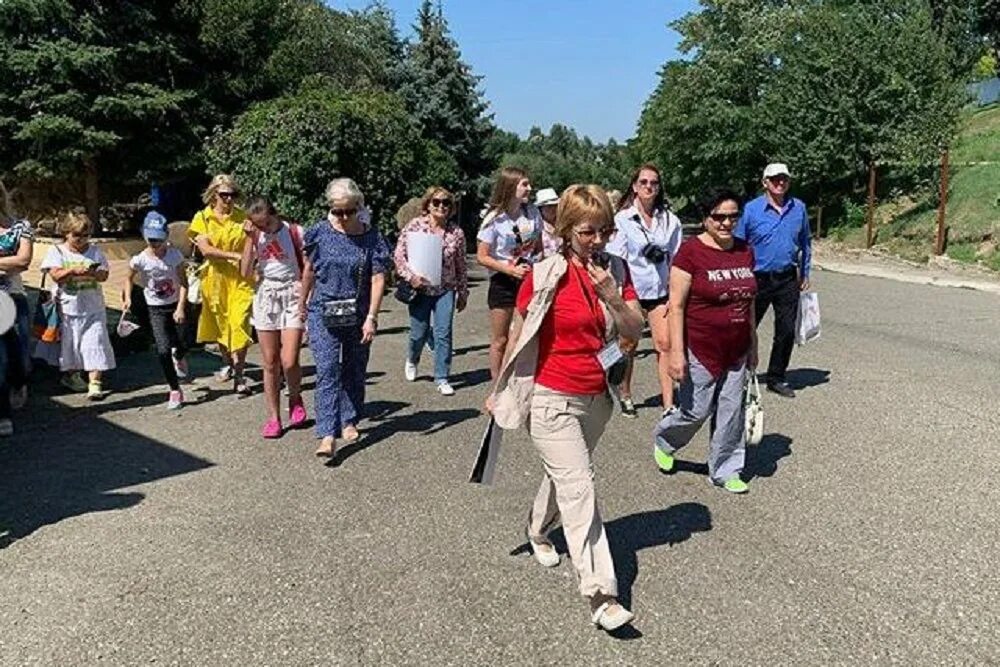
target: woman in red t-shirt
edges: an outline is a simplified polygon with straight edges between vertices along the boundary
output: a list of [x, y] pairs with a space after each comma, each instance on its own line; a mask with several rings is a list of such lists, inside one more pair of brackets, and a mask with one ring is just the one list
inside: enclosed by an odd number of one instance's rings
[[[518, 292], [515, 306], [520, 317], [515, 319], [509, 338], [513, 346], [504, 370], [537, 352], [531, 395], [529, 431], [546, 471], [529, 516], [527, 532], [535, 558], [544, 566], [558, 565], [560, 559], [547, 535], [561, 520], [569, 553], [579, 576], [581, 594], [589, 599], [592, 622], [609, 631], [631, 622], [633, 614], [617, 602], [617, 583], [613, 563], [595, 494], [591, 454], [613, 411], [605, 369], [613, 360], [604, 348], [622, 358], [617, 336], [637, 341], [642, 325], [636, 294], [624, 263], [605, 254], [602, 248], [614, 230], [613, 213], [606, 193], [596, 185], [572, 185], [563, 193], [558, 204], [555, 231], [562, 240], [561, 252], [538, 263], [526, 276]], [[509, 377], [502, 372], [499, 386]]]
[[692, 439], [707, 418], [712, 418], [709, 464], [709, 481], [733, 493], [745, 493], [749, 488], [740, 477], [745, 461], [744, 419], [744, 393], [747, 369], [756, 369], [757, 355], [754, 310], [756, 283], [753, 272], [754, 260], [752, 251], [744, 242], [734, 238], [732, 231], [740, 216], [740, 198], [730, 190], [716, 189], [705, 194], [699, 203], [705, 231], [682, 245], [673, 262], [670, 275], [671, 310], [669, 315], [672, 341], [669, 370], [672, 377], [682, 383], [679, 392], [680, 408], [668, 411], [658, 425], [653, 455], [660, 469], [670, 473], [674, 467], [673, 453]]

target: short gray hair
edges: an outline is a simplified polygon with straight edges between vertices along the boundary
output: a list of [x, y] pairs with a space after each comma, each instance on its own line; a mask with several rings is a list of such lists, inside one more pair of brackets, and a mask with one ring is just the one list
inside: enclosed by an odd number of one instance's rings
[[348, 199], [353, 204], [359, 207], [364, 207], [364, 195], [356, 183], [351, 178], [338, 178], [331, 181], [325, 189], [325, 198], [328, 205], [332, 206], [334, 200], [341, 199]]

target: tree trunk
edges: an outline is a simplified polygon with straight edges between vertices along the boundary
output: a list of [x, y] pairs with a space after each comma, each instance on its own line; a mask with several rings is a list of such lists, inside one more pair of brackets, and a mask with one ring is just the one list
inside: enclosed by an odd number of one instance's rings
[[876, 197], [876, 181], [877, 177], [875, 160], [869, 161], [869, 178], [866, 217], [866, 249], [871, 248], [874, 243], [875, 234], [874, 231], [874, 220]]
[[89, 158], [84, 161], [85, 195], [85, 203], [86, 213], [92, 224], [92, 230], [95, 234], [100, 231], [99, 208], [99, 175], [97, 165], [95, 158]]

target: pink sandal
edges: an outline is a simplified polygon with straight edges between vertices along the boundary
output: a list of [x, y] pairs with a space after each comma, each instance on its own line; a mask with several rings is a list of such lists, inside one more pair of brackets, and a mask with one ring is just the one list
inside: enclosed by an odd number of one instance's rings
[[262, 437], [268, 439], [273, 439], [280, 438], [283, 432], [280, 420], [273, 419], [267, 421], [264, 425], [261, 432]]

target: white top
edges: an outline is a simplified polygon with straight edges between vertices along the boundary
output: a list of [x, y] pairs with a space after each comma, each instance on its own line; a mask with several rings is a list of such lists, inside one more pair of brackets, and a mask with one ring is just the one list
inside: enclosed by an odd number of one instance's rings
[[257, 264], [257, 272], [262, 279], [283, 282], [288, 282], [300, 279], [300, 273], [297, 254], [291, 230], [287, 223], [282, 223], [281, 227], [274, 233], [260, 231], [255, 236]]
[[[658, 211], [654, 216], [649, 227], [645, 226], [636, 204], [615, 214], [616, 235], [608, 244], [606, 250], [610, 253], [620, 257], [628, 263], [633, 283], [639, 298], [643, 300], [659, 299], [668, 295], [670, 265], [682, 242], [682, 226], [677, 216], [668, 211]], [[657, 245], [665, 254], [665, 260], [655, 265], [648, 261], [642, 253], [643, 248], [650, 243]]]
[[178, 302], [181, 283], [178, 273], [178, 268], [184, 261], [184, 256], [175, 248], [169, 245], [162, 259], [155, 255], [151, 250], [147, 249], [132, 257], [128, 265], [140, 275], [146, 301], [148, 305], [158, 306], [171, 305]]
[[[60, 302], [61, 314], [67, 316], [90, 315], [103, 313], [105, 306], [101, 285], [95, 278], [79, 276], [67, 279], [58, 288]], [[65, 243], [50, 247], [40, 267], [42, 271], [58, 268], [69, 268], [86, 267], [96, 263], [104, 271], [109, 271], [109, 263], [96, 244], [90, 244], [82, 254], [70, 250]]]
[[520, 258], [533, 262], [536, 258], [534, 246], [543, 233], [543, 221], [537, 207], [529, 205], [521, 207], [519, 216], [513, 219], [505, 212], [492, 216], [488, 216], [477, 236], [477, 240], [490, 244], [490, 256], [499, 261], [513, 262]]

